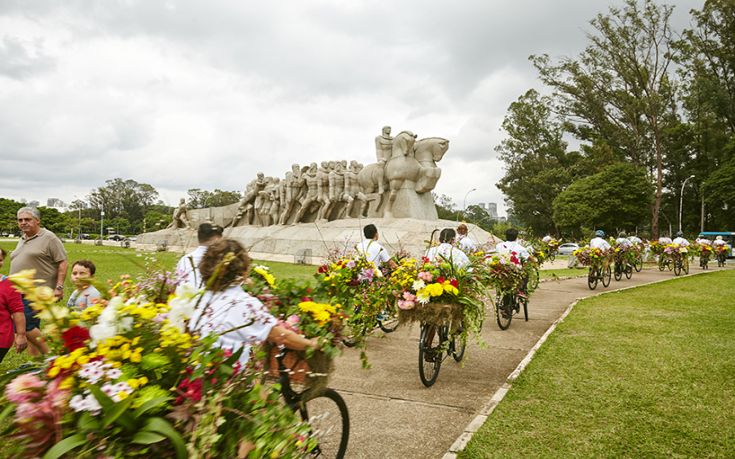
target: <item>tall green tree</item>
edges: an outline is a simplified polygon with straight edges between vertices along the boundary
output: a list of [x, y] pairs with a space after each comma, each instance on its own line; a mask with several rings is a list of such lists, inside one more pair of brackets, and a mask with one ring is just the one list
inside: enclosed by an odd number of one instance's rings
[[148, 208], [154, 205], [158, 197], [158, 193], [153, 186], [130, 179], [124, 180], [120, 178], [114, 178], [106, 181], [104, 186], [99, 187], [91, 192], [88, 199], [91, 206], [99, 211], [105, 210], [105, 219], [125, 218], [132, 224], [131, 232], [141, 231], [142, 222]]
[[550, 100], [531, 89], [511, 104], [502, 125], [507, 137], [495, 148], [505, 165], [505, 175], [496, 185], [505, 195], [509, 214], [513, 214], [538, 235], [558, 232], [554, 224], [551, 205], [555, 197], [572, 181], [579, 158], [577, 153], [570, 154], [566, 152], [567, 145], [563, 138], [564, 133], [561, 122], [556, 119], [550, 109]]
[[611, 146], [618, 157], [646, 168], [655, 187], [655, 197], [651, 210], [651, 225], [653, 234], [658, 235], [659, 213], [663, 197], [664, 161], [667, 152], [663, 134], [669, 120], [675, 117], [675, 80], [670, 66], [677, 53], [673, 46], [675, 37], [670, 24], [670, 18], [673, 10], [671, 6], [658, 4], [652, 0], [643, 0], [640, 5], [634, 0], [627, 0], [623, 9], [611, 8], [608, 15], [600, 14], [590, 22], [595, 32], [588, 34], [589, 45], [576, 59], [566, 58], [554, 63], [547, 55], [531, 56], [531, 60], [539, 72], [541, 80], [555, 91], [556, 109], [565, 117], [566, 125], [579, 139], [593, 143], [603, 142]]
[[197, 188], [193, 188], [186, 191], [189, 197], [187, 201], [188, 206], [193, 209], [225, 206], [239, 202], [242, 197], [241, 193], [237, 191], [227, 191], [216, 189], [213, 191], [204, 190]]
[[620, 163], [603, 168], [599, 173], [577, 180], [555, 198], [553, 204], [553, 213], [555, 221], [565, 234], [577, 237], [584, 235], [584, 229], [603, 229], [610, 233], [620, 230], [633, 230], [643, 222], [648, 214], [648, 206], [653, 196], [651, 183], [642, 167], [627, 163]]

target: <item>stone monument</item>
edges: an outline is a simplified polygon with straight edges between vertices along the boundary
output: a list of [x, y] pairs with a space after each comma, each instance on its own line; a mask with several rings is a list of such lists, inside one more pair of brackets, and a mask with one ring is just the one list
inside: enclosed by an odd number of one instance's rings
[[[174, 213], [173, 222], [166, 230], [140, 235], [138, 243], [159, 245], [164, 239], [169, 247], [189, 247], [197, 245], [194, 230], [202, 222], [208, 221], [227, 228], [224, 236], [237, 238], [249, 246], [255, 257], [291, 261], [294, 253], [310, 250], [317, 262], [330, 251], [358, 242], [361, 238], [361, 227], [368, 223], [375, 223], [381, 231], [381, 242], [398, 246], [420, 253], [430, 233], [437, 228], [457, 226], [455, 222], [439, 221], [432, 193], [441, 175], [438, 165], [448, 150], [449, 140], [437, 137], [418, 138], [412, 131], [403, 131], [391, 138], [391, 127], [386, 125], [375, 139], [376, 162], [364, 166], [357, 161], [333, 160], [302, 167], [295, 163], [282, 179], [259, 173], [247, 185], [239, 203], [215, 208], [187, 210], [184, 198]], [[493, 236], [469, 224], [474, 240], [494, 243]], [[187, 229], [190, 235], [170, 230]]]

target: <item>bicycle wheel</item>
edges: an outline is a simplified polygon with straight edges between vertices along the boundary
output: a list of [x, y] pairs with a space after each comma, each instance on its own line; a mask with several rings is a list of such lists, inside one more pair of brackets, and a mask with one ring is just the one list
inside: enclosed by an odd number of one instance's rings
[[604, 270], [602, 274], [602, 283], [604, 287], [608, 287], [610, 285], [611, 279], [611, 269], [609, 265], [604, 269]]
[[553, 262], [555, 259], [556, 254], [557, 253], [553, 252], [552, 253], [548, 255], [550, 256], [548, 258], [550, 262]]
[[[466, 337], [462, 337], [461, 328], [452, 338], [451, 348], [451, 352], [452, 356], [456, 362], [460, 362], [462, 360], [466, 350]], [[456, 345], [459, 343], [459, 346]]]
[[643, 260], [642, 256], [638, 256], [636, 259], [635, 263], [634, 268], [636, 272], [641, 272], [641, 271], [643, 267]]
[[622, 266], [618, 263], [616, 261], [614, 271], [614, 277], [616, 281], [620, 281], [622, 277], [623, 273], [622, 272]]
[[529, 292], [537, 289], [539, 285], [540, 279], [539, 280], [540, 275], [538, 270], [534, 269], [531, 273], [529, 277], [528, 288]]
[[519, 302], [522, 303], [524, 312], [524, 315], [525, 321], [528, 321], [528, 308], [527, 310], [528, 304], [528, 299], [526, 298], [519, 298]]
[[443, 358], [443, 353], [441, 350], [441, 344], [440, 328], [433, 325], [422, 324], [419, 343], [419, 375], [422, 383], [427, 387], [433, 386], [438, 376]]
[[590, 290], [594, 290], [597, 287], [598, 279], [602, 277], [598, 275], [598, 270], [594, 268], [591, 267], [588, 273], [588, 286]]
[[685, 274], [689, 274], [689, 261], [687, 257], [683, 262], [683, 270]]
[[633, 272], [633, 266], [629, 265], [626, 265], [624, 271], [624, 273], [627, 279], [631, 279]]
[[498, 325], [501, 330], [506, 330], [509, 326], [512, 320], [513, 314], [513, 295], [509, 294], [506, 294], [496, 300], [496, 318]]
[[334, 389], [327, 388], [313, 398], [303, 403], [300, 412], [302, 419], [310, 424], [312, 436], [316, 438], [318, 443], [316, 449], [311, 453], [316, 457], [344, 459], [348, 443], [350, 426], [349, 416], [346, 404], [341, 396]]
[[681, 263], [679, 260], [675, 260], [673, 269], [674, 273], [675, 276], [679, 276], [681, 274], [682, 268]]

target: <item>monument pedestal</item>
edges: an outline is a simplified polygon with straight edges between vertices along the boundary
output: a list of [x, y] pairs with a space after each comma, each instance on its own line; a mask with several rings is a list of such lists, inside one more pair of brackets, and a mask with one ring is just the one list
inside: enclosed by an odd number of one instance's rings
[[[294, 263], [298, 262], [319, 265], [331, 254], [345, 254], [351, 252], [356, 244], [363, 239], [362, 228], [369, 223], [375, 224], [379, 232], [379, 241], [392, 255], [401, 251], [417, 258], [425, 253], [432, 231], [449, 227], [457, 229], [458, 222], [443, 220], [423, 220], [404, 218], [384, 218], [362, 219], [354, 218], [321, 223], [304, 223], [293, 225], [279, 225], [266, 227], [246, 226], [227, 228], [224, 233], [225, 237], [238, 240], [249, 249], [251, 257], [256, 259]], [[137, 240], [138, 245], [143, 249], [154, 250], [165, 242], [167, 249], [183, 253], [193, 250], [198, 244], [195, 230], [177, 229], [169, 229], [140, 235]], [[487, 232], [472, 224], [468, 224], [470, 237], [479, 245], [488, 244], [493, 247], [499, 240]], [[439, 231], [435, 231], [434, 240], [438, 240]]]

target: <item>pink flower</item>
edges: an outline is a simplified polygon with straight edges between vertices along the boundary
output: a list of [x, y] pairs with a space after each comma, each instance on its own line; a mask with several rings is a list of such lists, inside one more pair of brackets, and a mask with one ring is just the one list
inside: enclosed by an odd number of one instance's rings
[[398, 300], [397, 304], [400, 309], [407, 310], [412, 309], [415, 307], [415, 303], [412, 301], [410, 301]]
[[431, 272], [426, 271], [422, 271], [418, 273], [418, 278], [426, 282], [430, 282], [433, 280], [433, 276]]
[[414, 301], [416, 300], [416, 296], [413, 294], [407, 291], [406, 291], [404, 292], [403, 293], [403, 299], [407, 301]]
[[286, 319], [286, 323], [287, 323], [293, 326], [297, 326], [300, 322], [300, 318], [298, 315], [294, 314], [293, 314]]
[[19, 404], [25, 403], [35, 399], [42, 393], [45, 383], [36, 376], [32, 374], [22, 374], [11, 381], [6, 387], [5, 393], [8, 400], [14, 403]]

